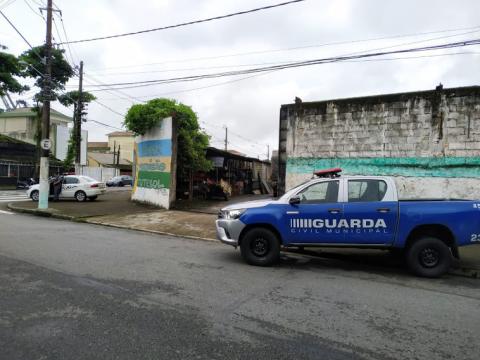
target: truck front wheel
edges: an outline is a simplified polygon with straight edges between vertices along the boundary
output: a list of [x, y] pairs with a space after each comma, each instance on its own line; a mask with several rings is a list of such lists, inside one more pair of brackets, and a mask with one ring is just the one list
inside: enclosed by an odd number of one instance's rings
[[423, 237], [412, 244], [406, 252], [406, 261], [409, 268], [412, 272], [419, 276], [433, 278], [441, 276], [449, 270], [452, 262], [452, 255], [448, 246], [442, 240], [432, 237]]
[[262, 266], [269, 266], [278, 261], [280, 254], [280, 243], [278, 238], [271, 230], [264, 228], [253, 228], [244, 235], [240, 245], [240, 248], [242, 256], [247, 263], [251, 265]]

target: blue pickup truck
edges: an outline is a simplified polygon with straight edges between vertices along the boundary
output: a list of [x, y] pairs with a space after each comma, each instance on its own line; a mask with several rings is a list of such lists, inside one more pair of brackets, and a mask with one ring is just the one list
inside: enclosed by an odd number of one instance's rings
[[339, 176], [340, 169], [318, 172], [319, 176], [290, 190], [277, 200], [254, 201], [235, 204], [222, 209], [216, 222], [217, 238], [224, 243], [240, 248], [242, 256], [247, 263], [260, 266], [267, 266], [276, 262], [279, 258], [281, 248], [321, 246], [402, 250], [405, 255], [406, 262], [410, 270], [417, 275], [427, 277], [437, 277], [449, 270], [454, 256], [458, 258], [458, 247], [473, 244], [480, 244], [480, 201], [450, 199], [399, 200], [394, 180], [390, 177], [368, 176]]

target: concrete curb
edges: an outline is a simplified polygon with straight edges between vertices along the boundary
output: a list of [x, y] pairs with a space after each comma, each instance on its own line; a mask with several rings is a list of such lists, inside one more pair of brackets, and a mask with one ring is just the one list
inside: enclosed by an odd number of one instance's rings
[[73, 221], [105, 226], [109, 227], [125, 229], [129, 230], [138, 231], [149, 233], [174, 237], [185, 238], [193, 240], [198, 240], [212, 242], [216, 242], [216, 239], [199, 237], [190, 235], [185, 235], [177, 234], [149, 229], [141, 229], [130, 227], [125, 225], [121, 225], [108, 223], [97, 222], [93, 221], [89, 221], [88, 218], [78, 218]]
[[50, 217], [65, 220], [69, 220], [74, 221], [75, 217], [67, 215], [61, 214], [56, 213], [50, 210], [30, 209], [23, 208], [13, 205], [13, 203], [7, 203], [7, 208], [13, 211], [21, 213], [33, 214], [33, 215], [45, 217]]
[[[155, 230], [149, 229], [140, 229], [122, 225], [90, 221], [88, 220], [95, 217], [77, 217], [55, 213], [55, 212], [36, 209], [27, 209], [15, 206], [11, 203], [7, 203], [7, 208], [15, 212], [31, 214], [33, 215], [53, 218], [97, 225], [143, 232], [147, 233], [188, 239], [193, 240], [198, 240], [210, 242], [216, 242], [216, 239], [177, 234]], [[450, 275], [458, 276], [476, 279], [480, 279], [480, 269], [460, 267], [456, 268], [452, 268], [449, 272]], [[311, 257], [315, 255], [307, 255]]]

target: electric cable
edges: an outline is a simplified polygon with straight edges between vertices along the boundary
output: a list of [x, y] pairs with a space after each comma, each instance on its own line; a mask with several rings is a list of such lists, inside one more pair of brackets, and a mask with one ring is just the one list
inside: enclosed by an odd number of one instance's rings
[[288, 5], [305, 1], [306, 0], [292, 0], [290, 1], [284, 2], [272, 5], [265, 6], [248, 10], [212, 17], [204, 19], [196, 20], [191, 21], [178, 24], [155, 28], [125, 33], [119, 34], [100, 37], [96, 37], [87, 39], [69, 41], [70, 44], [79, 43], [89, 42], [122, 37], [136, 35], [164, 30], [186, 26], [196, 24], [227, 18], [251, 13], [270, 9]]

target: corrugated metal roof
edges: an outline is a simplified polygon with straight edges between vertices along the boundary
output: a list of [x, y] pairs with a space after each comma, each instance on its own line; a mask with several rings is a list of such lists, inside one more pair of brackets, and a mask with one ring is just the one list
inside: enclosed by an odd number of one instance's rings
[[130, 131], [118, 131], [114, 132], [107, 134], [107, 136], [112, 137], [118, 136], [133, 137], [134, 135], [134, 133]]
[[109, 148], [108, 142], [88, 142], [87, 147], [88, 148]]
[[[117, 165], [113, 163], [113, 152], [99, 153], [101, 152], [90, 152], [89, 151], [88, 156], [97, 162], [103, 165], [107, 165], [110, 166]], [[120, 158], [122, 159], [119, 160], [119, 165], [131, 165], [132, 163], [125, 159]]]

